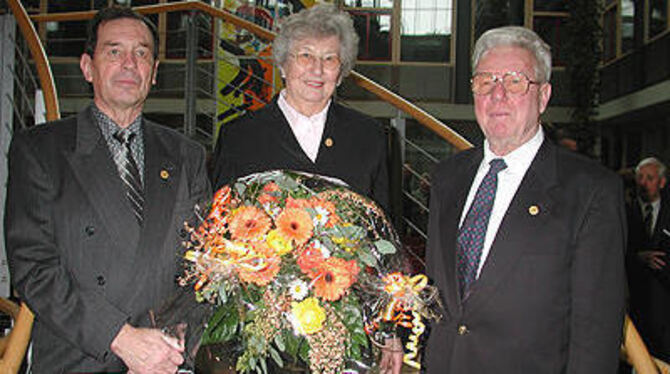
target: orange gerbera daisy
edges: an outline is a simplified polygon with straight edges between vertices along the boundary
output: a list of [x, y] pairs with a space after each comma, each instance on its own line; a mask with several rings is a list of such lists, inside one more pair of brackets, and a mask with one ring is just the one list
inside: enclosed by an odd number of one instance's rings
[[314, 295], [328, 301], [335, 301], [341, 298], [344, 293], [348, 290], [355, 281], [359, 270], [355, 260], [347, 261], [343, 259], [335, 257], [331, 257], [323, 261], [319, 266], [319, 272], [317, 277], [314, 281]]
[[260, 204], [264, 205], [268, 203], [274, 203], [278, 202], [278, 198], [268, 193], [262, 193], [258, 196], [257, 200]]
[[292, 240], [298, 245], [305, 243], [312, 236], [313, 224], [310, 215], [304, 209], [294, 208], [287, 208], [282, 211], [277, 218], [276, 221], [277, 228], [282, 236], [288, 240]]
[[313, 247], [315, 246], [310, 245], [301, 252], [296, 261], [302, 272], [307, 275], [311, 278], [315, 278], [318, 274], [319, 266], [325, 259], [320, 249]]
[[310, 203], [308, 200], [304, 199], [295, 199], [290, 196], [286, 198], [285, 205], [286, 208], [300, 208], [311, 207]]
[[271, 224], [270, 218], [260, 209], [254, 206], [242, 206], [235, 211], [230, 221], [229, 229], [233, 239], [246, 240], [250, 240], [258, 237], [269, 231]]
[[253, 283], [259, 286], [264, 286], [272, 281], [280, 270], [281, 258], [277, 256], [269, 256], [269, 257], [259, 254], [259, 255], [239, 263], [236, 268], [238, 276], [244, 282]]
[[270, 182], [263, 187], [263, 191], [269, 192], [273, 192], [280, 191], [280, 189], [278, 185], [274, 182]]

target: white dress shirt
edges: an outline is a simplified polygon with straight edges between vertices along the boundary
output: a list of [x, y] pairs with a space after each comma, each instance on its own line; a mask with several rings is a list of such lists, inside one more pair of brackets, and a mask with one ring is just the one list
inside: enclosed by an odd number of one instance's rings
[[496, 194], [489, 220], [477, 273], [478, 278], [490, 251], [491, 246], [508, 208], [525, 174], [536, 155], [544, 139], [543, 131], [541, 127], [531, 139], [515, 150], [502, 157], [496, 155], [490, 150], [488, 140], [484, 141], [484, 157], [479, 167], [472, 184], [461, 217], [459, 227], [463, 222], [480, 184], [490, 167], [489, 162], [496, 158], [503, 158], [508, 168], [499, 172]]
[[303, 115], [290, 105], [285, 98], [285, 90], [281, 90], [278, 100], [278, 105], [287, 120], [294, 135], [306, 155], [314, 162], [316, 162], [322, 136], [324, 131], [327, 114], [330, 104], [333, 100], [329, 100], [323, 110], [309, 117]]

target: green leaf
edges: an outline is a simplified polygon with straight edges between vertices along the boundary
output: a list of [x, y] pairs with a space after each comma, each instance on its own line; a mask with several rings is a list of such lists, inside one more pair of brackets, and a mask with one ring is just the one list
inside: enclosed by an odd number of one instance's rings
[[246, 185], [243, 183], [235, 183], [234, 186], [235, 191], [241, 196], [245, 194], [244, 193], [246, 189]]
[[283, 368], [283, 361], [280, 354], [279, 354], [277, 350], [271, 347], [270, 346], [269, 352], [270, 350], [270, 355], [271, 357], [277, 365], [281, 368]]
[[285, 343], [283, 338], [281, 334], [276, 334], [274, 338], [274, 342], [278, 349], [282, 352], [284, 352], [286, 349]]
[[239, 315], [233, 303], [229, 303], [218, 308], [210, 319], [203, 334], [202, 343], [204, 345], [228, 341], [236, 335], [239, 323]]
[[393, 254], [397, 251], [396, 250], [395, 246], [390, 242], [386, 240], [382, 239], [375, 241], [375, 245], [380, 254], [386, 255], [387, 254]]
[[359, 259], [366, 265], [371, 267], [375, 267], [377, 264], [376, 258], [366, 249], [368, 248], [361, 247], [357, 252]]
[[260, 358], [259, 360], [261, 368], [262, 368], [262, 372], [265, 374], [267, 374], [267, 363], [265, 358]]
[[296, 189], [300, 186], [294, 179], [285, 175], [280, 175], [282, 176], [278, 176], [275, 180], [275, 183], [281, 188], [279, 189], [292, 191]]

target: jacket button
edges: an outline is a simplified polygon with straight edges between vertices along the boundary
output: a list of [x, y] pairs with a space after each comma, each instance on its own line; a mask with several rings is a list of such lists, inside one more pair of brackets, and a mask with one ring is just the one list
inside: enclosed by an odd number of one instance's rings
[[104, 276], [100, 275], [96, 278], [99, 286], [104, 286], [106, 282]]
[[460, 335], [464, 335], [468, 333], [469, 331], [466, 325], [459, 325], [457, 331], [458, 334]]
[[95, 227], [93, 226], [86, 226], [85, 229], [85, 233], [89, 236], [90, 236], [94, 235], [95, 231]]

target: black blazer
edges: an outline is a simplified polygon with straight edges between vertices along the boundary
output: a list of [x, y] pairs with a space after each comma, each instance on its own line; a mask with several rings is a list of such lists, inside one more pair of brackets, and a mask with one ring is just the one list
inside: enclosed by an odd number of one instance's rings
[[432, 179], [427, 266], [428, 273], [440, 290], [446, 310], [445, 318], [433, 326], [428, 342], [425, 363], [428, 373], [476, 374], [481, 373], [519, 374], [528, 373], [604, 374], [616, 373], [623, 316], [624, 282], [623, 259], [626, 232], [622, 185], [615, 174], [576, 154], [557, 147], [545, 140], [524, 177], [502, 221], [478, 280], [473, 283], [469, 297], [463, 301], [459, 298], [456, 264], [456, 240], [460, 218], [467, 195], [483, 155], [482, 147], [464, 151], [438, 165]]
[[174, 131], [148, 121], [144, 121], [145, 161], [145, 215], [143, 228], [137, 223], [126, 198], [123, 185], [105, 141], [88, 108], [74, 117], [40, 126], [15, 134], [9, 153], [9, 176], [5, 224], [7, 249], [13, 285], [36, 315], [33, 333], [33, 371], [39, 373], [122, 371], [126, 368], [110, 349], [110, 343], [125, 322], [135, 326], [149, 326], [148, 310], [157, 308], [176, 290], [177, 252], [180, 247], [179, 231], [185, 219], [192, 215], [194, 204], [209, 196], [210, 188], [206, 173], [204, 148]]
[[370, 117], [341, 105], [333, 101], [330, 106], [316, 162], [312, 162], [302, 149], [277, 103], [277, 97], [265, 107], [255, 112], [250, 112], [238, 120], [222, 126], [214, 155], [213, 186], [217, 189], [235, 179], [252, 173], [276, 169], [288, 169], [304, 171], [339, 178], [351, 186], [356, 192], [369, 196], [386, 209], [389, 205], [389, 186], [387, 166], [387, 136], [382, 125]]
[[648, 348], [653, 355], [666, 361], [670, 360], [670, 265], [666, 265], [662, 270], [651, 269], [637, 257], [637, 252], [648, 250], [658, 250], [666, 252], [666, 264], [670, 259], [670, 196], [664, 194], [661, 199], [661, 205], [654, 230], [651, 238], [646, 232], [643, 221], [643, 215], [640, 205], [635, 198], [627, 208], [629, 233], [627, 267], [630, 295], [630, 314]]

